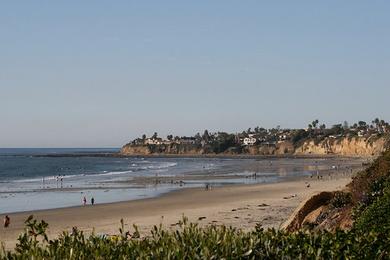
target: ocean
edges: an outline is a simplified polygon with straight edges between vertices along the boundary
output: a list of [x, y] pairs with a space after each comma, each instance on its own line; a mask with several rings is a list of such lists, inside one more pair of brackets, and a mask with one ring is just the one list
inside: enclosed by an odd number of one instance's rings
[[329, 168], [329, 162], [323, 160], [303, 159], [265, 159], [259, 160], [251, 159], [211, 158], [146, 158], [134, 157], [124, 158], [109, 156], [120, 149], [0, 149], [0, 213], [16, 212], [65, 207], [81, 205], [84, 197], [89, 201], [93, 196], [97, 204], [154, 197], [174, 190], [191, 187], [219, 186], [223, 185], [265, 183], [280, 181], [289, 178], [308, 176], [317, 170], [323, 170]]

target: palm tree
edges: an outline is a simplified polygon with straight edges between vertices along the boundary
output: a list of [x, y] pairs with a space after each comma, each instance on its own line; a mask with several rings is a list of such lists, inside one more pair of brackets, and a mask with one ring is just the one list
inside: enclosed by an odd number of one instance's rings
[[319, 120], [317, 119], [313, 121], [312, 124], [313, 128], [317, 128], [317, 126], [319, 122]]
[[372, 122], [374, 124], [375, 124], [377, 131], [379, 128], [380, 121], [379, 118], [375, 118]]

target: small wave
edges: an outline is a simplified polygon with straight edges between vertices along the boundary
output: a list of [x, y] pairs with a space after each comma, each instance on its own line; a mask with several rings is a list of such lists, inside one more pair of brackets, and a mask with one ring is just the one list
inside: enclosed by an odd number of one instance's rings
[[63, 179], [73, 178], [78, 177], [84, 176], [87, 174], [75, 174], [77, 175], [72, 175], [54, 176], [37, 177], [35, 178], [25, 179], [15, 180], [11, 182], [18, 183], [23, 183], [36, 182], [40, 182], [44, 180], [46, 181], [50, 181], [57, 180], [58, 177], [58, 180]]
[[149, 169], [161, 169], [173, 167], [177, 165], [177, 163], [162, 163], [164, 164], [157, 165], [153, 166], [155, 165], [149, 166]]
[[153, 163], [153, 162], [146, 160], [139, 160], [135, 162], [138, 162], [136, 163], [142, 164]]
[[123, 171], [111, 172], [107, 172], [98, 174], [90, 175], [93, 176], [108, 176], [115, 175], [126, 174], [134, 172], [130, 170], [128, 171]]
[[89, 176], [87, 177], [92, 178], [95, 176], [107, 176], [114, 175], [127, 174], [132, 172], [134, 172], [130, 170], [128, 171], [119, 171], [113, 172], [103, 171], [103, 173], [94, 174], [92, 173], [77, 174], [73, 175], [53, 176], [38, 177], [34, 178], [24, 179], [14, 180], [11, 182], [16, 183], [27, 183], [42, 182], [44, 178], [44, 182], [56, 181], [58, 177], [59, 182], [61, 179], [67, 179], [80, 177], [84, 177]]
[[164, 169], [173, 167], [177, 165], [177, 163], [162, 163], [162, 164], [146, 166], [142, 167], [139, 168], [142, 170], [147, 170]]

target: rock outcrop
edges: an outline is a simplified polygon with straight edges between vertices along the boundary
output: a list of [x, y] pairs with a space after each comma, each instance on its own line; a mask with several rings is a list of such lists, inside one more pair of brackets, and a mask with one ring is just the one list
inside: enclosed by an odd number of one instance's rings
[[333, 231], [337, 229], [350, 229], [353, 223], [352, 216], [352, 208], [349, 204], [350, 193], [346, 190], [342, 191], [328, 192], [321, 192], [314, 195], [302, 203], [282, 226], [281, 228], [290, 232], [293, 232], [305, 228], [312, 230], [324, 230]]
[[324, 209], [324, 207], [328, 205], [330, 201], [333, 197], [333, 192], [321, 192], [311, 197], [307, 200], [302, 203], [290, 217], [282, 226], [282, 229], [289, 231], [295, 231], [301, 229], [305, 223], [314, 222], [318, 217]]

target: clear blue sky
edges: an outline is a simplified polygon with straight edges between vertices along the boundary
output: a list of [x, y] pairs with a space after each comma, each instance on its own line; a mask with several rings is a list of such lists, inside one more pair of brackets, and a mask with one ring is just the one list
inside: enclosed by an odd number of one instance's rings
[[370, 120], [377, 117], [390, 121], [390, 1], [380, 1], [205, 1], [3, 1], [0, 5], [0, 147], [119, 147], [130, 139], [145, 133], [149, 135], [156, 131], [165, 137], [167, 133], [191, 135], [204, 130], [238, 131], [258, 125], [266, 127], [305, 127], [309, 121], [317, 118], [328, 124], [345, 121]]

